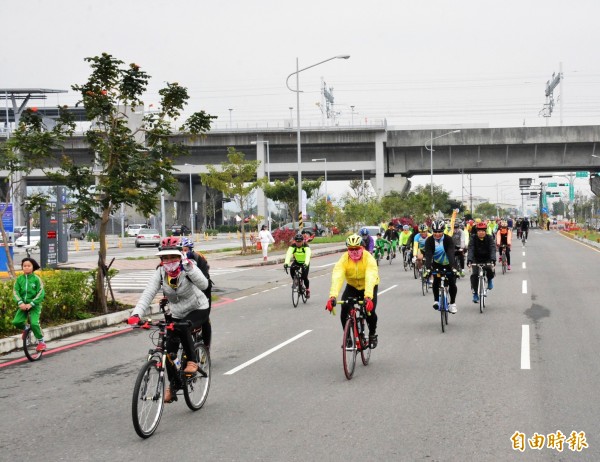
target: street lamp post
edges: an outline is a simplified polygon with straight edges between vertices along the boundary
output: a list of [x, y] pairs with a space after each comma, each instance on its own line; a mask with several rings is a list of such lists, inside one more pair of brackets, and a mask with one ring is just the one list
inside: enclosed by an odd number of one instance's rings
[[432, 205], [432, 215], [434, 212], [433, 187], [433, 150], [434, 152], [433, 145], [433, 141], [437, 139], [451, 134], [460, 132], [462, 130], [454, 130], [449, 132], [445, 133], [434, 138], [433, 136], [433, 132], [431, 132], [430, 147], [427, 147], [427, 144], [425, 144], [425, 148], [430, 151], [430, 190]]
[[312, 159], [312, 162], [320, 162], [318, 161], [324, 162], [325, 166], [324, 170], [325, 174], [325, 194], [326, 204], [328, 200], [327, 181], [327, 159], [325, 158], [315, 158], [317, 159]]
[[[270, 171], [269, 148], [269, 140], [261, 140], [259, 141], [251, 141], [251, 144], [256, 145], [260, 142], [266, 145], [266, 159], [265, 168], [268, 182], [270, 183]], [[265, 194], [265, 207], [267, 215], [268, 227], [269, 231], [271, 231], [271, 217], [270, 210], [268, 206], [268, 199]]]
[[[194, 237], [194, 215], [195, 217], [194, 211], [193, 192], [192, 173], [190, 168], [189, 176], [190, 198], [190, 219], [191, 229], [192, 241]], [[194, 165], [186, 163], [184, 164], [191, 167]]]
[[[286, 80], [286, 85], [289, 90], [296, 93], [297, 98], [297, 141], [298, 185], [298, 197], [299, 223], [301, 222], [302, 212], [302, 187], [301, 164], [301, 140], [300, 117], [300, 100], [299, 77], [299, 73], [303, 71], [317, 66], [334, 59], [348, 59], [350, 55], [338, 55], [301, 69], [299, 69], [299, 62], [297, 57], [296, 62], [296, 66], [297, 70], [289, 75]], [[296, 74], [296, 89], [291, 89], [288, 83], [290, 77]]]

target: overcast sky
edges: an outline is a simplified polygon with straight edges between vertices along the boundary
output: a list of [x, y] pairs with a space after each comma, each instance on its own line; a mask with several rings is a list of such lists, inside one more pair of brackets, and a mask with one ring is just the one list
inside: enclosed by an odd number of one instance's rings
[[[295, 113], [296, 95], [285, 87], [286, 77], [296, 70], [296, 57], [301, 69], [336, 55], [350, 54], [349, 60], [334, 60], [300, 74], [302, 126], [323, 124], [319, 103], [322, 78], [333, 91], [338, 125], [378, 123], [385, 119], [390, 127], [428, 127], [459, 123], [465, 126], [517, 126], [560, 125], [561, 111], [564, 125], [597, 124], [600, 120], [600, 62], [597, 49], [599, 0], [507, 0], [491, 2], [484, 0], [383, 0], [379, 1], [329, 0], [293, 2], [278, 0], [179, 1], [133, 0], [104, 0], [98, 3], [82, 0], [0, 0], [4, 40], [0, 55], [0, 88], [38, 87], [70, 90], [71, 84], [84, 82], [90, 71], [83, 58], [107, 52], [128, 63], [136, 62], [152, 76], [146, 103], [157, 103], [157, 91], [168, 80], [189, 87], [191, 112], [202, 109], [218, 117], [217, 127], [280, 126]], [[545, 105], [545, 84], [563, 63], [563, 94], [555, 90], [555, 107], [551, 119], [539, 115]], [[473, 176], [473, 193], [496, 199], [496, 182], [518, 183], [518, 176]], [[71, 90], [68, 95], [52, 96], [40, 105], [73, 104], [77, 97]], [[461, 180], [459, 176], [441, 179], [447, 189], [460, 196]], [[590, 191], [585, 181], [578, 180], [577, 189]], [[414, 178], [414, 184], [428, 183], [429, 177]], [[520, 202], [518, 189], [511, 195]]]

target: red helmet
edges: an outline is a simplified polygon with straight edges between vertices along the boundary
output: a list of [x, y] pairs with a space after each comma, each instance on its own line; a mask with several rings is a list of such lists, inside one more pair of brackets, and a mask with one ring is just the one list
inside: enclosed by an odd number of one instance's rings
[[484, 222], [480, 222], [476, 224], [476, 229], [479, 230], [487, 230], [487, 224]]
[[168, 250], [181, 249], [181, 246], [180, 237], [173, 236], [169, 236], [164, 238], [161, 240], [161, 250]]

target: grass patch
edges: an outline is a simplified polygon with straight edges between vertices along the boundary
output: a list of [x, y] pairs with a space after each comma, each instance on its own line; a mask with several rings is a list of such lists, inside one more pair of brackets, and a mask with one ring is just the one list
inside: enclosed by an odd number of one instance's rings
[[598, 242], [598, 239], [600, 239], [600, 233], [596, 231], [590, 230], [580, 230], [576, 231], [569, 231], [569, 233], [581, 238], [583, 238], [591, 241]]

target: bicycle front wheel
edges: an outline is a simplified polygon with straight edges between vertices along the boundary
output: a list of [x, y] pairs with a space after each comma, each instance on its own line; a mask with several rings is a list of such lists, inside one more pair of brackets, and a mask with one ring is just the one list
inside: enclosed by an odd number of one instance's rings
[[447, 318], [445, 317], [445, 313], [447, 313], [446, 308], [446, 303], [445, 296], [443, 292], [443, 290], [440, 291], [439, 306], [442, 333], [446, 332], [445, 331], [445, 326], [447, 323]]
[[413, 271], [414, 279], [418, 279], [419, 271], [417, 268], [416, 264], [413, 264], [412, 267], [413, 267]]
[[22, 336], [23, 350], [25, 354], [29, 361], [36, 361], [42, 358], [43, 351], [37, 351], [37, 347], [39, 343], [38, 339], [35, 336], [30, 328], [26, 328], [23, 332]]
[[361, 318], [360, 322], [361, 326], [361, 333], [360, 335], [361, 347], [360, 351], [361, 355], [361, 359], [364, 366], [368, 365], [370, 359], [371, 351], [369, 340], [366, 334], [365, 321]]
[[202, 408], [207, 398], [210, 387], [211, 375], [211, 365], [209, 352], [203, 343], [196, 343], [195, 350], [199, 368], [196, 374], [190, 377], [184, 377], [184, 396], [186, 403], [191, 410], [196, 411]]
[[147, 438], [151, 436], [157, 428], [161, 418], [164, 407], [164, 386], [165, 388], [164, 376], [158, 365], [157, 359], [153, 358], [143, 366], [138, 375], [134, 387], [132, 405], [132, 417], [135, 430], [138, 435], [143, 438]]
[[352, 318], [349, 318], [346, 322], [344, 329], [342, 349], [343, 355], [343, 364], [345, 376], [349, 381], [352, 377], [356, 363], [356, 357], [358, 353], [357, 347], [354, 335], [354, 323]]
[[483, 309], [485, 305], [485, 290], [484, 286], [485, 282], [483, 277], [479, 277], [479, 301], [480, 313], [483, 313]]
[[298, 278], [294, 278], [292, 286], [292, 302], [294, 307], [297, 307], [298, 305], [300, 295], [299, 290], [299, 282]]
[[424, 297], [428, 291], [428, 288], [427, 279], [426, 279], [422, 277], [421, 279], [422, 285], [422, 293]]

